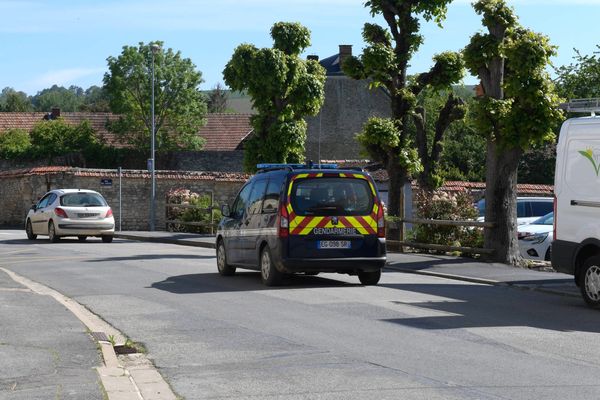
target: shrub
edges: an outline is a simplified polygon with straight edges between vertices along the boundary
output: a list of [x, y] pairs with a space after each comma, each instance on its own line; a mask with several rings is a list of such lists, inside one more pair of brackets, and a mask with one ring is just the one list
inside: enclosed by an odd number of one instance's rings
[[[167, 219], [187, 222], [200, 223], [203, 225], [173, 224], [169, 224], [169, 230], [175, 232], [185, 232], [206, 234], [209, 233], [214, 233], [216, 226], [221, 218], [221, 214], [217, 204], [211, 204], [211, 194], [198, 194], [187, 189], [179, 188], [170, 191], [167, 195], [167, 203], [195, 206], [199, 208], [175, 207], [170, 207], [167, 211]], [[211, 224], [211, 213], [212, 215], [212, 227]], [[212, 207], [212, 211], [208, 209]]]
[[7, 159], [14, 159], [25, 155], [31, 149], [31, 141], [28, 133], [24, 130], [15, 128], [12, 128], [0, 133], [0, 157]]
[[[478, 213], [469, 194], [464, 192], [456, 194], [450, 194], [440, 191], [432, 192], [420, 192], [416, 193], [417, 213], [420, 218], [442, 220], [474, 220], [478, 217]], [[472, 247], [483, 247], [483, 237], [482, 230], [479, 228], [456, 226], [446, 226], [419, 224], [411, 232], [412, 238], [415, 242], [453, 246]]]

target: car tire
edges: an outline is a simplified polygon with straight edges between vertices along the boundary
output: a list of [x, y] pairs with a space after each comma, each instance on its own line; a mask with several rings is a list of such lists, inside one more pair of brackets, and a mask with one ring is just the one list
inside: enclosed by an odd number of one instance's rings
[[600, 256], [589, 257], [584, 263], [583, 267], [579, 275], [579, 284], [583, 299], [590, 306], [596, 308], [600, 307]]
[[31, 222], [30, 220], [27, 220], [26, 227], [26, 234], [28, 239], [31, 240], [35, 240], [37, 237], [37, 235], [33, 233]]
[[219, 274], [223, 276], [232, 276], [236, 273], [236, 268], [232, 266], [227, 263], [226, 251], [223, 240], [219, 240], [216, 251], [217, 262], [217, 266]]
[[54, 243], [58, 242], [60, 238], [56, 233], [55, 226], [53, 222], [54, 221], [50, 221], [48, 225], [48, 234], [50, 242]]
[[279, 271], [274, 264], [271, 256], [269, 247], [265, 246], [261, 253], [260, 259], [261, 279], [264, 285], [269, 286], [276, 286], [280, 285], [283, 279], [284, 274]]
[[113, 236], [111, 235], [105, 235], [101, 236], [103, 242], [106, 243], [111, 243], [113, 240]]
[[551, 261], [551, 252], [552, 246], [549, 246], [545, 254], [544, 261]]
[[379, 282], [381, 275], [381, 269], [379, 269], [375, 271], [359, 271], [358, 273], [358, 277], [362, 285], [375, 285]]
[[78, 241], [82, 242], [86, 241], [87, 237], [88, 236], [78, 236]]

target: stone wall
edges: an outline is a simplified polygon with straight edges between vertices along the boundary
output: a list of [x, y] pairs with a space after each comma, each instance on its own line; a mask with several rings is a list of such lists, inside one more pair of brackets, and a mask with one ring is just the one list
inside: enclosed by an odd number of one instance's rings
[[[116, 170], [83, 169], [64, 167], [43, 167], [26, 170], [0, 172], [0, 226], [22, 226], [29, 207], [49, 190], [59, 188], [83, 188], [98, 191], [104, 196], [112, 208], [118, 228], [119, 214], [119, 176]], [[157, 171], [156, 208], [156, 226], [158, 230], [165, 230], [165, 203], [167, 191], [178, 188], [184, 188], [199, 193], [213, 193], [215, 204], [231, 203], [247, 176], [240, 174], [198, 172], [165, 171]], [[149, 219], [151, 184], [150, 176], [146, 171], [132, 170], [124, 170], [121, 181], [122, 230], [149, 230]], [[103, 178], [112, 180], [112, 186], [104, 186], [100, 183]]]
[[306, 118], [307, 124], [307, 131], [306, 152], [307, 160], [319, 160], [319, 141], [321, 159], [360, 159], [361, 149], [359, 144], [355, 138], [356, 134], [361, 131], [364, 124], [372, 116], [385, 117], [391, 117], [390, 97], [381, 89], [369, 89], [369, 80], [354, 80], [344, 76], [328, 76], [325, 85], [325, 102], [318, 116]]
[[190, 171], [206, 171], [229, 172], [243, 172], [243, 150], [227, 151], [211, 151], [207, 150], [198, 152], [180, 152], [174, 153], [168, 167], [168, 169]]

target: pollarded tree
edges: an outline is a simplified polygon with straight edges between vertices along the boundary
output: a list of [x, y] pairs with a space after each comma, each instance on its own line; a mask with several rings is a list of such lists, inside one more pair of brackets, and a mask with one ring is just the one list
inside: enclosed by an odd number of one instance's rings
[[517, 171], [521, 154], [531, 146], [553, 140], [554, 136], [553, 130], [562, 118], [562, 113], [558, 108], [559, 98], [546, 70], [555, 51], [546, 37], [526, 29], [519, 25], [512, 9], [504, 0], [480, 0], [474, 3], [475, 11], [483, 17], [483, 25], [488, 29], [488, 33], [476, 33], [464, 51], [466, 65], [472, 74], [479, 77], [485, 93], [476, 103], [474, 109], [474, 120], [479, 131], [487, 136], [486, 189], [486, 220], [497, 224], [494, 228], [485, 228], [484, 246], [495, 250], [492, 260], [516, 265], [520, 261], [516, 227], [516, 195]]
[[[419, 34], [420, 18], [440, 24], [445, 17], [447, 6], [452, 0], [372, 0], [365, 3], [372, 15], [382, 15], [387, 24], [387, 29], [375, 24], [364, 24], [363, 37], [367, 45], [360, 57], [349, 57], [342, 66], [345, 73], [354, 79], [370, 79], [373, 87], [384, 86], [391, 97], [391, 119], [372, 118], [368, 121], [357, 138], [373, 160], [382, 162], [388, 173], [390, 181], [389, 210], [390, 215], [400, 215], [402, 186], [414, 175], [419, 176], [421, 183], [428, 187], [435, 187], [439, 181], [436, 170], [440, 154], [439, 144], [444, 131], [454, 120], [462, 118], [464, 111], [463, 101], [451, 94], [438, 114], [436, 134], [428, 140], [426, 115], [423, 107], [418, 107], [417, 97], [427, 87], [437, 90], [447, 89], [462, 78], [464, 69], [461, 57], [458, 53], [446, 52], [434, 56], [435, 65], [428, 71], [409, 79], [407, 72], [410, 60], [423, 42], [423, 37]], [[417, 128], [415, 133], [408, 126], [412, 119]]]
[[158, 41], [147, 44], [140, 42], [138, 47], [124, 46], [121, 55], [107, 58], [109, 70], [104, 76], [104, 89], [109, 98], [111, 111], [121, 116], [117, 122], [108, 127], [120, 136], [123, 141], [133, 145], [140, 149], [150, 148], [150, 135], [152, 123], [151, 112], [151, 78], [153, 62], [153, 45], [157, 50], [154, 59], [155, 80], [154, 84], [156, 145], [156, 150], [170, 150], [179, 149], [200, 150], [204, 140], [197, 135], [199, 128], [203, 125], [206, 112], [206, 103], [198, 87], [202, 82], [201, 74], [189, 58], [182, 58], [181, 53], [163, 47], [163, 42]]
[[255, 171], [257, 162], [290, 162], [295, 163], [303, 161], [306, 136], [306, 123], [303, 117], [317, 114], [324, 101], [324, 92], [325, 72], [318, 62], [313, 60], [304, 60], [299, 57], [300, 53], [310, 45], [310, 31], [298, 23], [277, 22], [271, 29], [271, 36], [275, 42], [273, 48], [258, 48], [250, 44], [243, 44], [237, 47], [223, 72], [225, 83], [233, 90], [246, 91], [251, 97], [258, 114], [252, 117], [253, 135], [245, 144], [244, 167], [246, 171]]

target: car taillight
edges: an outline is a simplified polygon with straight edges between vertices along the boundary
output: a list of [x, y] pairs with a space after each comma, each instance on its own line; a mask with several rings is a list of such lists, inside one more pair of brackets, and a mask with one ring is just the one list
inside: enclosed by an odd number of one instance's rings
[[55, 214], [60, 217], [63, 218], [68, 218], [68, 217], [66, 213], [62, 208], [58, 207], [54, 209]]
[[557, 240], [557, 234], [556, 230], [557, 224], [557, 200], [556, 196], [554, 196], [553, 211], [554, 211], [553, 218], [553, 240]]
[[112, 217], [113, 215], [112, 209], [110, 207], [105, 216], [105, 218], [107, 218]]
[[283, 238], [289, 236], [289, 216], [285, 205], [282, 201], [280, 204], [278, 216], [278, 223], [277, 227], [278, 231], [278, 236]]
[[379, 202], [378, 210], [377, 215], [377, 236], [380, 238], [385, 238], [385, 220], [383, 204], [382, 202]]

